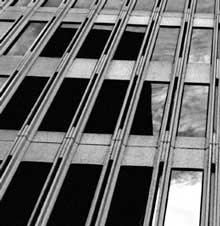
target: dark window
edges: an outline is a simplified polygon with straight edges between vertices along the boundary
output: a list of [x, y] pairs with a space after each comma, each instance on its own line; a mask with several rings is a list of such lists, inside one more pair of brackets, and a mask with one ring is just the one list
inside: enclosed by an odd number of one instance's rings
[[180, 225], [179, 222], [181, 222], [181, 225], [187, 225], [191, 226], [200, 224], [200, 207], [201, 203], [202, 185], [202, 177], [203, 173], [200, 171], [196, 171], [172, 170], [171, 177], [167, 206], [165, 219], [164, 226], [176, 225]]
[[41, 6], [46, 7], [58, 7], [60, 5], [63, 0], [48, 0]]
[[86, 88], [88, 83], [88, 79], [87, 79], [65, 78], [62, 84], [51, 105], [40, 127], [40, 130], [47, 131], [57, 131], [66, 132], [74, 116], [75, 111], [76, 111], [82, 97]]
[[191, 42], [189, 57], [189, 63], [210, 63], [211, 56], [212, 38], [213, 30], [211, 29], [206, 29], [194, 28], [193, 30]]
[[26, 52], [30, 47], [37, 37], [45, 25], [45, 23], [43, 22], [29, 22], [28, 24], [23, 30], [20, 35], [18, 35], [14, 42], [12, 44], [6, 51], [4, 54], [13, 55], [24, 55]]
[[153, 9], [155, 2], [155, 0], [137, 0], [137, 2], [135, 6], [134, 10], [138, 10], [151, 11]]
[[165, 10], [165, 11], [176, 12], [182, 12], [184, 11], [185, 1], [186, 0], [168, 0]]
[[62, 24], [55, 32], [49, 41], [46, 46], [43, 50], [40, 55], [42, 57], [62, 57], [65, 51], [75, 34], [77, 30], [77, 25], [73, 24]]
[[65, 226], [74, 225], [81, 226], [85, 225], [85, 223], [95, 191], [98, 182], [102, 167], [98, 165], [87, 165], [75, 164], [71, 165], [62, 187], [54, 208], [48, 223], [47, 226]]
[[115, 54], [114, 57], [115, 60], [136, 60], [138, 56], [142, 43], [144, 36], [146, 27], [142, 27], [128, 26], [123, 34], [118, 46]]
[[103, 51], [111, 32], [111, 26], [107, 26], [109, 27], [95, 25], [86, 38], [77, 56], [77, 58], [89, 58], [98, 59], [101, 55]]
[[196, 13], [214, 13], [214, 0], [197, 0]]
[[152, 58], [151, 60], [156, 61], [173, 61], [177, 44], [178, 36], [179, 32], [179, 28], [161, 27], [160, 28], [159, 33], [157, 38], [153, 53]]
[[107, 0], [107, 3], [105, 4], [104, 9], [118, 10], [122, 8], [124, 1], [125, 0]]
[[74, 6], [73, 4], [72, 9], [73, 7], [76, 8], [90, 8], [94, 0], [77, 0], [75, 4], [74, 2]]
[[196, 136], [200, 137], [201, 136], [205, 137], [206, 127], [207, 118], [208, 98], [208, 94], [209, 88], [208, 86], [190, 85], [185, 85], [182, 103], [181, 113], [179, 121], [178, 135], [181, 136], [192, 136], [190, 137]]
[[148, 82], [144, 82], [144, 83], [138, 104], [133, 123], [131, 130], [131, 134], [136, 135], [156, 135], [158, 134], [160, 130], [163, 113], [164, 106], [166, 99], [167, 94], [168, 86], [167, 84], [152, 83]]
[[23, 81], [4, 110], [0, 116], [0, 128], [3, 129], [13, 129], [17, 130], [20, 129], [26, 118], [30, 112], [35, 102], [39, 96], [45, 85], [48, 79], [49, 78], [39, 77], [31, 77], [27, 76]]
[[109, 213], [107, 220], [106, 226], [120, 225], [127, 226], [134, 226], [134, 225], [138, 226], [143, 224], [148, 196], [151, 180], [152, 172], [152, 168], [146, 167], [126, 166], [121, 167], [119, 175], [114, 193]]
[[1, 225], [8, 226], [22, 226], [26, 225], [30, 217], [34, 207], [36, 203], [47, 176], [52, 165], [48, 163], [42, 163], [22, 162], [19, 167], [14, 176], [3, 198], [0, 203], [1, 221]]
[[27, 6], [30, 2], [32, 0], [15, 0], [15, 2], [14, 0], [10, 6]]
[[114, 132], [114, 128], [115, 128], [120, 111], [124, 100], [125, 95], [128, 85], [128, 81], [116, 80], [105, 80], [103, 84], [99, 94], [92, 111], [85, 129], [85, 132], [90, 133], [99, 133], [110, 134]]

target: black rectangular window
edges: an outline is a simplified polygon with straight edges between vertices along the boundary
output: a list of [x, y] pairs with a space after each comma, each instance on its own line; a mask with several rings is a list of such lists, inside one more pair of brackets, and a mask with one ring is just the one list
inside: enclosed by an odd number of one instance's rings
[[175, 27], [160, 27], [159, 33], [157, 38], [153, 53], [151, 61], [173, 61], [177, 44], [178, 37], [179, 33], [179, 28]]
[[114, 128], [115, 128], [120, 111], [122, 106], [128, 85], [128, 81], [116, 80], [105, 80], [100, 91], [90, 116], [86, 126], [85, 131], [87, 133], [93, 133], [110, 134], [114, 132]]
[[204, 85], [205, 86], [193, 85], [185, 85], [184, 90], [180, 117], [179, 122], [178, 135], [181, 136], [201, 137], [202, 136], [204, 137], [206, 133], [207, 111], [208, 107], [208, 97], [209, 87]]
[[3, 111], [0, 115], [0, 129], [10, 129], [19, 130], [23, 124], [26, 118], [30, 112], [41, 92], [46, 84], [48, 78], [42, 77], [35, 77], [27, 76], [23, 81], [9, 102]]
[[33, 43], [39, 34], [42, 30], [45, 25], [45, 22], [34, 22], [32, 21], [27, 24], [27, 25], [17, 37], [10, 47], [8, 48], [4, 54], [11, 55], [24, 55]]
[[118, 46], [113, 59], [116, 60], [136, 60], [138, 56], [143, 40], [146, 28], [147, 27], [128, 26], [124, 32]]
[[95, 25], [89, 33], [81, 48], [77, 56], [77, 58], [86, 58], [99, 59], [103, 51], [111, 32], [112, 26], [109, 26]]
[[135, 226], [143, 225], [149, 190], [151, 181], [152, 173], [152, 168], [148, 167], [132, 166], [122, 166], [120, 170], [119, 175], [114, 193], [109, 212], [107, 220], [106, 226], [121, 225], [132, 226], [137, 225]]
[[56, 202], [47, 226], [67, 226], [74, 225], [81, 226], [85, 225], [85, 223], [95, 191], [98, 182], [102, 167], [101, 165], [72, 164], [74, 165], [71, 165], [62, 187], [60, 193]]
[[45, 131], [55, 131], [66, 132], [74, 116], [75, 111], [76, 111], [79, 104], [86, 88], [89, 80], [88, 79], [66, 78], [65, 78], [48, 111], [41, 124], [39, 129]]
[[131, 134], [134, 135], [156, 135], [159, 133], [161, 125], [163, 115], [163, 111], [167, 95], [168, 88], [168, 84], [163, 84], [147, 82], [145, 81], [142, 89], [138, 104], [133, 123], [131, 130]]
[[22, 162], [19, 167], [14, 176], [3, 198], [0, 203], [1, 225], [8, 226], [20, 226], [27, 225], [29, 219], [39, 196], [47, 176], [51, 167], [51, 163], [44, 163]]
[[46, 0], [44, 4], [41, 6], [46, 7], [58, 7], [61, 3], [63, 0]]
[[55, 32], [43, 50], [40, 55], [42, 57], [62, 57], [66, 49], [70, 43], [75, 34], [77, 30], [78, 25], [74, 24], [67, 24], [63, 23]]
[[32, 1], [30, 0], [15, 0], [15, 2], [14, 0], [10, 6], [26, 6]]

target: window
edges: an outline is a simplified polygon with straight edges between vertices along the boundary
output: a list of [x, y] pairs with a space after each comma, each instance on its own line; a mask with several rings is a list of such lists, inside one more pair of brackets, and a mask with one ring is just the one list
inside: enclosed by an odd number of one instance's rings
[[100, 91], [92, 111], [88, 121], [84, 132], [89, 133], [93, 133], [110, 134], [114, 132], [114, 128], [115, 128], [120, 111], [122, 106], [128, 85], [128, 81], [116, 80], [105, 80]]
[[179, 125], [178, 134], [180, 136], [188, 136], [195, 137], [195, 136], [199, 137], [203, 136], [204, 137], [206, 133], [207, 112], [208, 106], [208, 94], [209, 88], [206, 84], [206, 86], [196, 85], [185, 85], [182, 103], [181, 113], [179, 121]]
[[0, 203], [1, 220], [1, 224], [6, 226], [13, 226], [17, 225], [19, 226], [23, 225], [27, 225], [29, 219], [42, 189], [47, 176], [51, 167], [51, 163], [44, 163], [22, 162], [18, 168], [4, 196]]
[[[113, 59], [116, 60], [136, 60], [138, 56], [143, 40], [146, 28], [147, 27], [142, 27], [128, 26], [124, 32], [118, 46]], [[128, 48], [129, 45], [129, 50]]]
[[212, 37], [212, 29], [208, 29], [194, 28], [193, 30], [191, 42], [189, 57], [189, 63], [209, 63], [210, 65], [211, 55]]
[[167, 207], [165, 219], [164, 226], [176, 225], [183, 226], [192, 226], [199, 225], [200, 219], [200, 208], [202, 188], [202, 171], [196, 171], [172, 170], [171, 177], [169, 192], [168, 197]]
[[0, 39], [2, 39], [6, 34], [9, 30], [13, 24], [14, 21], [12, 20], [5, 20], [7, 21], [3, 20], [5, 21], [0, 21]]
[[[77, 56], [77, 58], [86, 58], [99, 59], [103, 51], [108, 39], [110, 35], [112, 26], [105, 26], [95, 25], [86, 38]], [[97, 44], [98, 42], [98, 46]]]
[[196, 13], [214, 13], [214, 0], [198, 0], [197, 2], [196, 9]]
[[45, 25], [45, 23], [43, 22], [29, 22], [27, 26], [25, 27], [21, 33], [15, 40], [12, 44], [6, 51], [4, 54], [11, 55], [24, 55], [33, 43]]
[[151, 11], [153, 9], [155, 2], [155, 0], [137, 0], [137, 2], [135, 6], [134, 10], [138, 10]]
[[46, 0], [44, 4], [41, 6], [46, 7], [58, 7], [61, 3], [63, 0]]
[[0, 129], [10, 129], [19, 130], [23, 124], [26, 118], [30, 112], [41, 92], [46, 84], [48, 78], [40, 77], [35, 77], [27, 76], [23, 81], [15, 93], [12, 98], [3, 111], [0, 116]]
[[106, 5], [105, 3], [104, 9], [118, 10], [122, 8], [124, 1], [125, 0], [107, 0]]
[[65, 78], [54, 99], [49, 109], [40, 126], [40, 130], [47, 131], [55, 131], [66, 132], [74, 116], [75, 111], [76, 111], [79, 104], [86, 88], [89, 80], [88, 79], [66, 78]]
[[74, 164], [71, 165], [62, 187], [60, 193], [56, 202], [47, 226], [58, 226], [63, 225], [61, 226], [78, 225], [85, 225], [85, 223], [95, 191], [99, 178], [101, 172], [102, 166], [96, 165], [90, 165]]
[[75, 34], [77, 30], [78, 26], [75, 24], [67, 24], [63, 23], [55, 32], [49, 41], [46, 46], [43, 50], [40, 55], [42, 57], [62, 57], [65, 51]]
[[131, 134], [134, 135], [156, 135], [159, 133], [163, 115], [163, 111], [166, 99], [167, 94], [168, 86], [167, 84], [163, 84], [147, 82], [145, 80], [142, 90], [138, 104], [133, 123], [131, 130]]
[[32, 0], [17, 0], [13, 1], [13, 3], [9, 6], [27, 6], [30, 2]]
[[109, 213], [107, 220], [106, 226], [121, 225], [131, 226], [138, 225], [143, 225], [143, 224], [148, 196], [151, 180], [152, 172], [152, 168], [148, 167], [128, 166], [122, 166], [119, 173], [116, 186], [110, 208]]
[[90, 8], [91, 7], [94, 0], [77, 0], [75, 4], [74, 2], [74, 6], [73, 4], [72, 9], [73, 7], [76, 8]]
[[165, 11], [172, 12], [182, 12], [184, 11], [185, 1], [186, 0], [168, 0], [165, 10]]
[[164, 27], [160, 27], [159, 33], [157, 38], [153, 53], [151, 61], [173, 61], [177, 44], [178, 36], [179, 32], [179, 28]]

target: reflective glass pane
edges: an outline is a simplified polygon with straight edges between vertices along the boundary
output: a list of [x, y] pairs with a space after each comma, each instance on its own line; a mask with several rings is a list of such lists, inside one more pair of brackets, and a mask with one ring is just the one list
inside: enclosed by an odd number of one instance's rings
[[10, 28], [13, 24], [13, 22], [11, 21], [0, 21], [0, 38], [2, 38]]
[[202, 193], [202, 171], [181, 171], [173, 170], [171, 174], [171, 179], [168, 197], [168, 200], [164, 226], [199, 226], [200, 216], [201, 193]]
[[214, 0], [197, 0], [196, 13], [214, 13]]
[[90, 8], [90, 7], [92, 4], [94, 0], [77, 0], [77, 1], [74, 5], [73, 7], [76, 8]]
[[145, 82], [141, 93], [134, 119], [131, 131], [131, 134], [138, 135], [156, 135], [159, 133], [162, 119], [164, 106], [167, 94], [168, 86], [167, 84], [161, 84], [155, 83]]
[[168, 0], [165, 10], [166, 11], [182, 12], [184, 11], [185, 1], [186, 0]]
[[32, 0], [17, 0], [16, 2], [16, 0], [10, 5], [13, 6], [27, 6], [30, 2]]
[[155, 47], [153, 52], [152, 59], [152, 60], [163, 61], [173, 61], [176, 47], [177, 43], [178, 36], [179, 32], [179, 28], [161, 27], [157, 38]]
[[211, 55], [212, 37], [212, 29], [193, 29], [193, 31], [190, 49], [189, 58], [189, 62], [192, 63], [210, 63]]
[[182, 103], [181, 114], [179, 122], [178, 136], [205, 136], [206, 126], [207, 111], [208, 95], [208, 90], [209, 90], [208, 86], [207, 86], [185, 85]]
[[7, 52], [6, 50], [6, 54], [11, 55], [24, 55], [29, 48], [37, 37], [45, 25], [45, 23], [41, 22], [30, 22], [25, 29], [20, 35], [16, 41], [15, 39], [15, 44], [14, 42], [12, 46]]
[[45, 4], [42, 6], [49, 7], [58, 7], [60, 5], [63, 0], [47, 0]]
[[108, 0], [104, 7], [104, 9], [108, 9], [117, 10], [121, 9], [122, 5], [123, 7], [124, 0]]
[[154, 5], [156, 1], [157, 0], [137, 0], [137, 2], [135, 6], [134, 10], [145, 10], [150, 11], [152, 10]]

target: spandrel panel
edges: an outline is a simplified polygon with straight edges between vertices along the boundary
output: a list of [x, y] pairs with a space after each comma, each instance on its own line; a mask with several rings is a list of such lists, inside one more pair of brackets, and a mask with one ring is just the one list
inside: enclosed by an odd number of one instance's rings
[[197, 0], [196, 11], [196, 13], [214, 13], [214, 0]]
[[210, 63], [211, 55], [212, 37], [212, 29], [193, 29], [193, 31], [190, 49], [189, 58], [189, 63]]
[[125, 0], [108, 0], [104, 7], [104, 9], [118, 10], [122, 8], [124, 1]]
[[24, 55], [26, 52], [30, 47], [41, 31], [45, 25], [45, 23], [41, 22], [30, 22], [25, 29], [22, 34], [20, 34], [13, 44], [11, 48], [7, 51], [6, 52], [7, 55]]
[[137, 0], [137, 2], [135, 6], [134, 10], [138, 10], [151, 11], [153, 8], [156, 1], [157, 0]]
[[186, 0], [168, 0], [165, 10], [165, 11], [170, 12], [182, 12], [184, 11], [185, 1]]
[[202, 171], [185, 171], [173, 170], [171, 174], [171, 179], [168, 197], [167, 208], [165, 218], [164, 226], [171, 226], [175, 225], [182, 226], [199, 226], [200, 218], [200, 208], [202, 188]]
[[152, 168], [148, 167], [126, 166], [121, 167], [117, 181], [108, 216], [106, 226], [115, 226], [113, 225], [128, 226], [143, 225], [143, 223], [148, 196], [151, 181], [152, 173]]
[[203, 137], [205, 136], [206, 128], [207, 115], [208, 93], [209, 89], [208, 86], [186, 85], [185, 84], [182, 103], [181, 112], [179, 123], [178, 134], [180, 136]]
[[58, 7], [60, 5], [63, 0], [47, 0], [45, 4], [42, 6], [49, 7]]
[[178, 36], [179, 32], [179, 28], [175, 28], [161, 27], [159, 31], [159, 32], [154, 49], [151, 61], [173, 61], [177, 44]]
[[90, 7], [92, 4], [94, 0], [77, 0], [77, 1], [74, 5], [73, 7], [76, 8], [90, 8]]
[[131, 130], [131, 134], [136, 135], [156, 135], [159, 133], [161, 125], [163, 114], [164, 105], [166, 100], [167, 95], [168, 85], [166, 84], [152, 83], [148, 82], [144, 82], [144, 86], [143, 86], [138, 104], [133, 123]]
[[17, 0], [16, 2], [16, 0], [10, 5], [13, 6], [27, 6], [30, 2], [32, 0]]

